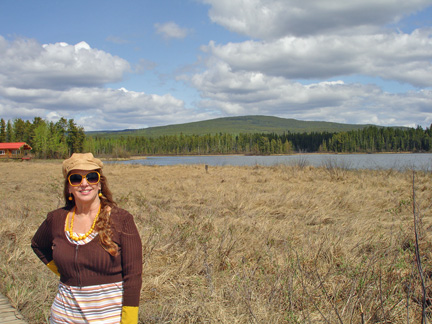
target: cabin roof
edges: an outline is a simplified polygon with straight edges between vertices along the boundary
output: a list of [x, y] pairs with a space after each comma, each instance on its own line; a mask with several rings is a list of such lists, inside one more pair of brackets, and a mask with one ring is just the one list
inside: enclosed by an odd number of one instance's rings
[[0, 150], [10, 149], [11, 150], [17, 150], [22, 148], [25, 150], [30, 150], [32, 149], [31, 146], [24, 142], [16, 142], [12, 143], [0, 143]]

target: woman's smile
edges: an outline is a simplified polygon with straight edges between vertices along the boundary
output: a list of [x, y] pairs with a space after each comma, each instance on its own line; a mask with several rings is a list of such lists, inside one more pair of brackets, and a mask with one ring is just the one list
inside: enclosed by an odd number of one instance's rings
[[89, 188], [91, 189], [83, 189], [79, 191], [81, 194], [86, 195], [90, 194], [93, 189]]

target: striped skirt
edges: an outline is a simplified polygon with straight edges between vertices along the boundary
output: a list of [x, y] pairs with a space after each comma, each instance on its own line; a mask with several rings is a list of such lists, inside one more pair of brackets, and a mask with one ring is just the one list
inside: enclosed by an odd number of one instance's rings
[[122, 304], [123, 286], [122, 282], [92, 286], [80, 287], [67, 286], [60, 282], [58, 292], [53, 303], [51, 308], [50, 323], [55, 324], [61, 323], [76, 324], [96, 323], [105, 324], [119, 324], [121, 319]]

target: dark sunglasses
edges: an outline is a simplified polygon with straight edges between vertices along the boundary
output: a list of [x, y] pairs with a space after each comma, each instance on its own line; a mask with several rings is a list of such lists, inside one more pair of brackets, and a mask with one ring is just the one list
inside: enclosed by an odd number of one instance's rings
[[98, 184], [100, 180], [100, 174], [96, 171], [92, 171], [84, 175], [73, 173], [68, 176], [68, 181], [71, 186], [79, 186], [82, 182], [84, 178], [85, 177], [88, 184], [93, 185]]

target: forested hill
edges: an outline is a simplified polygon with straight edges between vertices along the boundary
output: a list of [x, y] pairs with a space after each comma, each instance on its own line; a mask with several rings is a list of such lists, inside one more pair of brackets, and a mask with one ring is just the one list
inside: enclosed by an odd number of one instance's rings
[[176, 135], [180, 134], [187, 135], [201, 135], [222, 133], [231, 134], [245, 134], [264, 133], [268, 134], [272, 133], [280, 135], [287, 132], [296, 133], [327, 132], [338, 132], [362, 129], [371, 125], [365, 125], [347, 124], [316, 121], [305, 121], [267, 116], [243, 116], [239, 117], [228, 117], [196, 122], [132, 130], [110, 131], [86, 132], [86, 135], [102, 137], [135, 136], [139, 136], [156, 137], [168, 135]]

